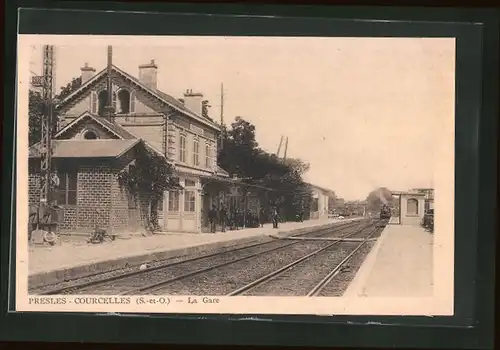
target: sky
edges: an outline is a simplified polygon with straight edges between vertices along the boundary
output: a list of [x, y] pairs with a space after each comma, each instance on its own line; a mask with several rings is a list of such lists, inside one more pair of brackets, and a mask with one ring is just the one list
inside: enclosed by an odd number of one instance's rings
[[[107, 44], [113, 44], [113, 64], [137, 77], [138, 66], [154, 59], [158, 66], [158, 89], [179, 98], [187, 88], [202, 93], [211, 103], [210, 115], [215, 119], [220, 120], [221, 83], [224, 83], [224, 119], [227, 124], [238, 115], [255, 125], [258, 145], [272, 154], [277, 151], [281, 136], [289, 137], [287, 157], [300, 158], [311, 165], [304, 178], [311, 183], [334, 190], [338, 196], [348, 200], [365, 199], [370, 191], [381, 186], [394, 190], [404, 190], [420, 187], [433, 187], [435, 151], [439, 147], [440, 137], [454, 111], [454, 74], [455, 48], [453, 39], [407, 38], [327, 38], [177, 37], [112, 39], [93, 36], [71, 37], [65, 36], [64, 45], [56, 45], [56, 83], [59, 88], [80, 75], [80, 67], [87, 63], [98, 71], [106, 67]], [[34, 45], [29, 69], [35, 73], [41, 72], [41, 46]]]

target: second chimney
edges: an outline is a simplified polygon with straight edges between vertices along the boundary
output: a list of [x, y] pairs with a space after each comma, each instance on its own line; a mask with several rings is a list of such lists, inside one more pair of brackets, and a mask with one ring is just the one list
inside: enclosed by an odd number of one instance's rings
[[142, 65], [139, 66], [139, 80], [145, 85], [149, 88], [155, 90], [157, 89], [157, 70], [158, 68], [154, 60], [151, 60], [150, 63]]
[[81, 68], [81, 82], [82, 86], [84, 84], [94, 76], [96, 71], [94, 68], [88, 66], [88, 63], [85, 63], [84, 67]]
[[194, 92], [193, 91], [189, 89], [184, 94], [184, 105], [199, 116], [202, 116], [203, 106], [202, 101], [203, 103], [203, 94]]

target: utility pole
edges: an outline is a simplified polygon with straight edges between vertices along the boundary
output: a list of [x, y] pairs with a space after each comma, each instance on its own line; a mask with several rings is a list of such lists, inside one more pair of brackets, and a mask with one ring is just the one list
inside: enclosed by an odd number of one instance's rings
[[[42, 89], [43, 111], [41, 119], [41, 137], [39, 145], [40, 159], [40, 181], [39, 204], [37, 208], [30, 208], [30, 218], [34, 217], [35, 221], [30, 219], [30, 224], [36, 224], [36, 231], [29, 231], [29, 240], [38, 243], [45, 243], [54, 244], [55, 240], [55, 235], [50, 228], [58, 222], [59, 216], [54, 217], [52, 191], [53, 186], [59, 186], [59, 180], [53, 171], [52, 164], [53, 146], [52, 139], [52, 135], [55, 130], [55, 125], [53, 116], [54, 110], [54, 89], [55, 54], [53, 45], [44, 45], [42, 55], [42, 76], [34, 75], [31, 80], [31, 86]], [[44, 231], [39, 228], [43, 225], [49, 231]]]
[[112, 47], [110, 44], [107, 49], [107, 104], [105, 110], [105, 114], [108, 118], [109, 121], [113, 121], [114, 111], [113, 105], [112, 76], [111, 78], [112, 72]]
[[45, 45], [43, 49], [43, 75], [40, 77], [34, 77], [33, 84], [42, 87], [42, 94], [44, 105], [44, 112], [42, 116], [41, 127], [41, 145], [40, 149], [41, 163], [41, 177], [40, 200], [41, 205], [45, 205], [50, 202], [51, 188], [52, 148], [52, 133], [54, 128], [53, 121], [53, 86], [54, 64], [54, 47], [51, 45]]
[[282, 144], [283, 142], [284, 136], [281, 136], [280, 142], [277, 150], [276, 157], [279, 158]]
[[288, 136], [286, 137], [285, 146], [283, 160], [286, 160], [288, 145]]

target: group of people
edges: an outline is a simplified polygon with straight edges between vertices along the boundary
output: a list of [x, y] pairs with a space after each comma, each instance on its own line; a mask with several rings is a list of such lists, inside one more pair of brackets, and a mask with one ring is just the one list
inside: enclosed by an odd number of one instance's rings
[[[229, 211], [225, 205], [221, 205], [218, 210], [214, 204], [208, 213], [208, 219], [210, 227], [210, 232], [215, 233], [217, 229], [217, 224], [219, 224], [222, 232], [225, 232], [228, 226], [231, 230], [237, 230], [242, 227], [255, 227], [259, 226], [262, 227], [267, 222], [268, 212], [265, 208], [261, 208], [257, 217], [251, 213], [246, 213], [246, 216], [236, 207]], [[273, 228], [278, 228], [280, 219], [278, 209], [274, 207], [270, 211], [271, 220], [273, 224]]]

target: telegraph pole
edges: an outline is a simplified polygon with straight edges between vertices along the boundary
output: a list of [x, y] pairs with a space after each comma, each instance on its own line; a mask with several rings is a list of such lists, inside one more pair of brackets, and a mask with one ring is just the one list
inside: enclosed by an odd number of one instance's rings
[[105, 114], [108, 118], [109, 121], [115, 121], [113, 120], [114, 114], [113, 99], [113, 95], [112, 76], [111, 78], [112, 72], [112, 47], [110, 44], [107, 48], [107, 102], [105, 110]]
[[283, 160], [286, 160], [288, 147], [288, 135], [286, 138], [284, 151]]
[[[54, 218], [52, 210], [53, 206], [52, 190], [53, 186], [58, 186], [59, 180], [53, 171], [52, 166], [52, 160], [53, 150], [52, 135], [55, 130], [55, 126], [53, 118], [54, 108], [54, 85], [55, 57], [53, 45], [43, 45], [42, 62], [42, 76], [33, 76], [31, 80], [31, 85], [42, 89], [43, 111], [41, 121], [41, 137], [39, 145], [40, 161], [40, 187], [38, 209], [30, 208], [30, 218], [34, 215], [35, 220], [29, 222], [36, 225], [36, 231], [29, 231], [29, 241], [34, 237], [34, 242], [54, 244], [55, 240], [55, 236], [50, 227], [58, 222], [58, 217]], [[48, 231], [40, 230], [41, 225], [45, 225]], [[33, 236], [33, 232], [38, 232]]]
[[53, 86], [54, 64], [54, 47], [51, 45], [45, 45], [43, 49], [43, 75], [38, 79], [34, 79], [35, 85], [38, 81], [42, 88], [43, 93], [44, 111], [41, 124], [41, 145], [40, 149], [41, 163], [41, 186], [40, 201], [41, 205], [46, 204], [50, 201], [51, 187], [51, 179], [52, 147], [53, 115]]
[[280, 157], [280, 153], [284, 138], [284, 136], [281, 136], [280, 142], [278, 147], [276, 155], [278, 159]]

